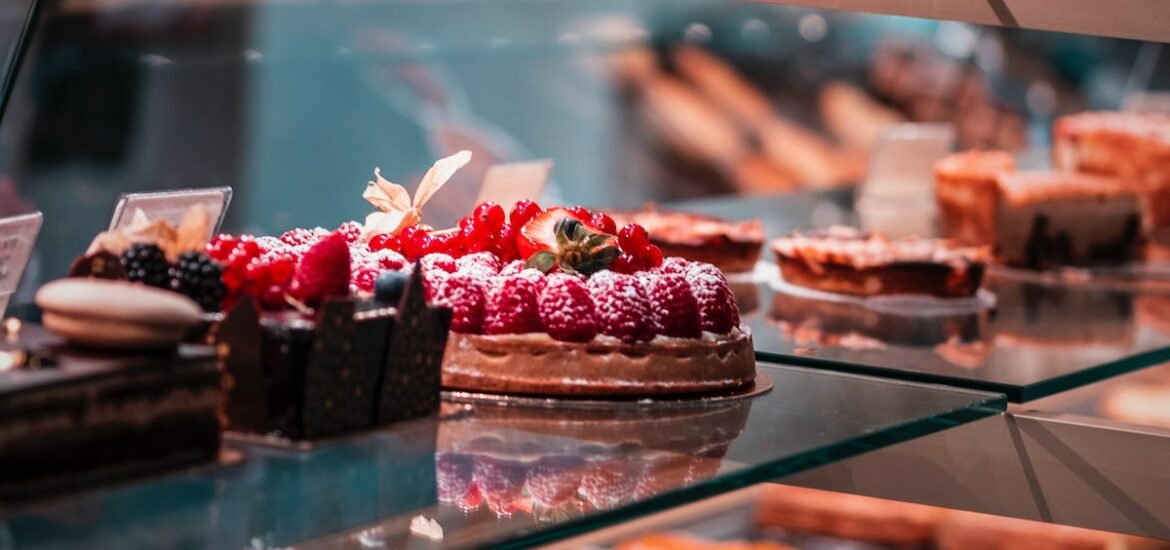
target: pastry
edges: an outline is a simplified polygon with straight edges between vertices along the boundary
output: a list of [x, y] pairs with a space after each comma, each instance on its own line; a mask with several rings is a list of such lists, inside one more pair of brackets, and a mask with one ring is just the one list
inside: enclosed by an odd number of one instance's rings
[[[38, 325], [27, 323], [0, 339], [0, 361], [8, 360], [5, 368], [0, 370], [0, 501], [42, 498], [55, 493], [89, 487], [216, 458], [220, 444], [220, 432], [215, 413], [220, 381], [214, 349], [206, 346], [184, 346], [173, 353], [113, 355], [63, 346], [61, 340]], [[89, 323], [96, 330], [101, 323]]]
[[1015, 171], [1015, 160], [1009, 153], [998, 151], [969, 151], [951, 155], [939, 161], [935, 167], [935, 194], [938, 207], [941, 235], [964, 245], [984, 245], [991, 246], [996, 244], [996, 223], [995, 206], [997, 202], [997, 178], [1000, 173]]
[[780, 528], [790, 532], [821, 534], [843, 539], [889, 545], [921, 547], [928, 545], [932, 540], [937, 527], [944, 517], [945, 509], [854, 495], [783, 485], [768, 485], [762, 494], [756, 513], [756, 525], [766, 528]]
[[998, 174], [995, 225], [996, 254], [1007, 264], [1035, 267], [1057, 264], [1079, 264], [1126, 261], [1138, 257], [1142, 244], [1140, 199], [1133, 187], [1115, 178], [1068, 172], [1038, 171], [1021, 171]]
[[1170, 115], [1120, 112], [1087, 112], [1058, 118], [1053, 127], [1053, 163], [1056, 168], [1121, 178], [1132, 183], [1144, 200], [1145, 223], [1157, 236], [1170, 238], [1166, 233], [1170, 232]]
[[904, 117], [896, 111], [878, 102], [862, 89], [843, 81], [834, 81], [827, 84], [821, 89], [818, 100], [819, 110], [827, 128], [844, 145], [860, 151], [871, 151], [887, 128], [905, 121]]
[[954, 511], [949, 513], [938, 529], [935, 540], [935, 547], [939, 550], [1091, 550], [1164, 549], [1170, 547], [1169, 543], [1108, 532], [986, 514]]
[[171, 347], [182, 341], [187, 332], [201, 321], [201, 310], [195, 302], [178, 294], [127, 282], [92, 279], [62, 279], [45, 285], [36, 293], [36, 302], [43, 311], [43, 321], [46, 328], [73, 343], [89, 347], [115, 349], [146, 349]]
[[725, 273], [751, 272], [759, 258], [764, 240], [762, 224], [759, 219], [738, 222], [699, 214], [659, 210], [651, 204], [638, 211], [614, 211], [608, 212], [619, 226], [634, 222], [645, 228], [649, 234], [651, 242], [658, 246], [665, 256], [677, 256], [692, 261], [711, 263]]
[[783, 279], [788, 283], [821, 291], [862, 296], [905, 294], [921, 294], [948, 298], [973, 296], [980, 286], [985, 265], [990, 255], [982, 248], [958, 247], [948, 241], [913, 238], [892, 239], [880, 234], [865, 233], [855, 229], [837, 226], [827, 230], [807, 233], [794, 232], [771, 242]]
[[725, 541], [710, 541], [692, 535], [680, 533], [653, 533], [622, 541], [616, 546], [616, 550], [792, 550], [793, 547], [773, 542]]
[[1170, 386], [1162, 384], [1143, 383], [1119, 385], [1108, 390], [1104, 393], [1098, 406], [1101, 414], [1107, 418], [1140, 425], [1170, 428]]

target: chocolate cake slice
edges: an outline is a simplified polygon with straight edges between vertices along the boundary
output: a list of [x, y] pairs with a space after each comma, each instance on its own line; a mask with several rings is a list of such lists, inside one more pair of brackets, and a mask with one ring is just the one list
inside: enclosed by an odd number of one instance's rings
[[788, 283], [820, 291], [861, 296], [912, 294], [949, 298], [974, 296], [980, 285], [989, 253], [982, 248], [956, 246], [951, 241], [910, 237], [893, 239], [879, 233], [865, 233], [853, 228], [836, 226], [827, 230], [805, 233], [795, 232], [772, 241], [771, 245], [777, 259], [783, 279]]
[[36, 325], [24, 325], [15, 336], [0, 341], [0, 415], [0, 500], [24, 499], [97, 485], [174, 467], [211, 460], [219, 454], [220, 431], [215, 412], [220, 386], [215, 350], [207, 346], [182, 346], [176, 350], [154, 353], [105, 354], [71, 349]]

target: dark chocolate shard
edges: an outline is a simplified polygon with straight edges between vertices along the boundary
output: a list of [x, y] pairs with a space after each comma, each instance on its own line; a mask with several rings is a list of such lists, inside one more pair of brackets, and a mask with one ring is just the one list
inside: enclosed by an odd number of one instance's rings
[[222, 374], [221, 383], [222, 392], [218, 412], [221, 424], [226, 429], [263, 432], [270, 430], [266, 384], [264, 380], [262, 346], [263, 341], [257, 304], [249, 295], [241, 298], [218, 326], [213, 329], [217, 352], [220, 358]]
[[438, 411], [441, 387], [441, 365], [451, 318], [451, 309], [427, 306], [420, 267], [416, 265], [398, 306], [398, 315], [385, 360], [378, 405], [377, 423], [381, 425], [434, 413]]
[[302, 436], [306, 438], [317, 438], [369, 428], [373, 423], [376, 399], [375, 389], [381, 376], [382, 362], [392, 325], [387, 317], [354, 321], [355, 302], [351, 299], [340, 300], [327, 300], [320, 308], [316, 327], [315, 344], [305, 367]]
[[89, 277], [102, 279], [123, 280], [128, 277], [120, 258], [115, 254], [105, 251], [100, 251], [95, 253], [78, 257], [71, 265], [68, 273], [68, 277]]

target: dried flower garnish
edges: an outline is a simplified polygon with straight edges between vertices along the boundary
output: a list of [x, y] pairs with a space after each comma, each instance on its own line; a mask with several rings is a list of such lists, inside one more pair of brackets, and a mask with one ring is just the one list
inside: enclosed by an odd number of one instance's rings
[[427, 171], [416, 190], [412, 201], [408, 191], [402, 186], [389, 181], [382, 177], [378, 168], [375, 169], [375, 180], [368, 183], [362, 197], [372, 204], [379, 210], [368, 215], [363, 230], [363, 238], [367, 241], [380, 234], [395, 234], [408, 227], [417, 225], [421, 219], [421, 209], [448, 180], [461, 168], [470, 162], [472, 155], [471, 151], [464, 150], [439, 160]]

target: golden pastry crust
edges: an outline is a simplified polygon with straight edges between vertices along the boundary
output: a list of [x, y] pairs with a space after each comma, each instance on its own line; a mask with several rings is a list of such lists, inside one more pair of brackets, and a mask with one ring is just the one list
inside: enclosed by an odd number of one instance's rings
[[751, 383], [755, 376], [755, 362], [751, 336], [745, 326], [729, 334], [718, 336], [707, 334], [698, 339], [657, 338], [649, 343], [626, 344], [614, 339], [599, 337], [587, 343], [559, 342], [545, 334], [493, 335], [451, 334], [443, 363], [443, 386], [450, 389], [510, 394], [581, 396], [623, 396], [700, 393], [738, 388]]

